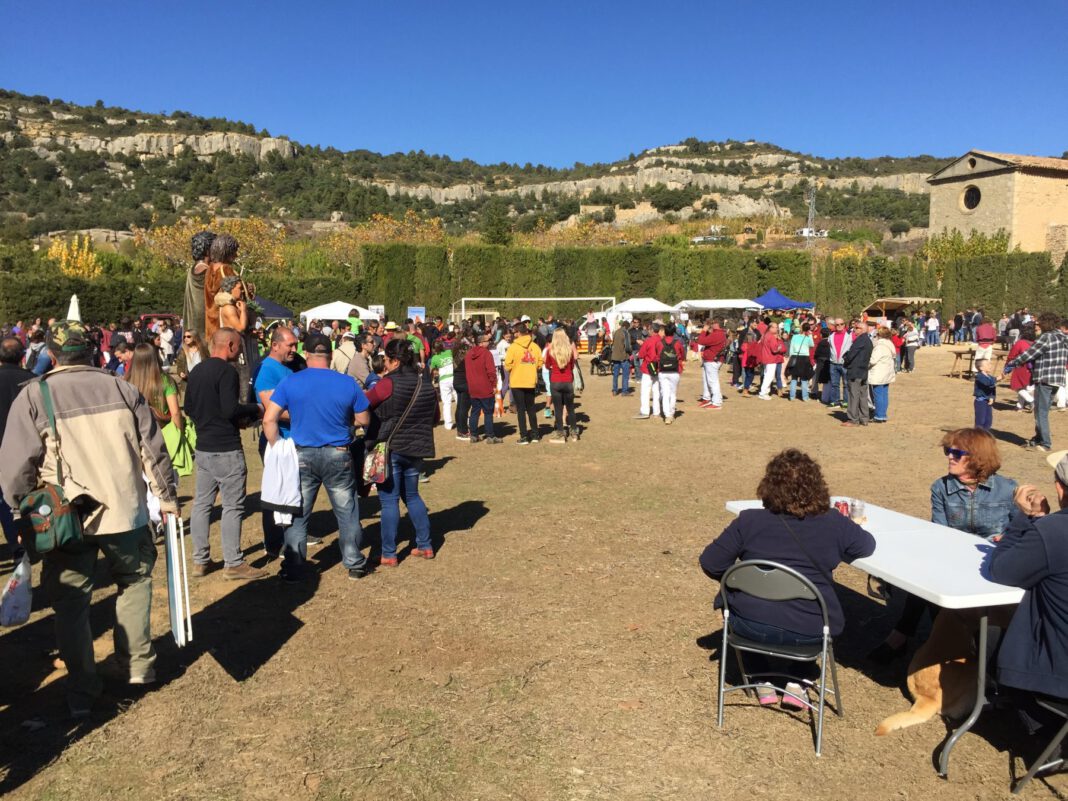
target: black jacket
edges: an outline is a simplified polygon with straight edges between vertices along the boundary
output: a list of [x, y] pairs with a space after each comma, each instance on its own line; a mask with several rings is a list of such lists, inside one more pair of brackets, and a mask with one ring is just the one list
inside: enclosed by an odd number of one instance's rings
[[843, 363], [846, 368], [846, 378], [851, 381], [858, 380], [866, 383], [873, 344], [871, 336], [864, 334], [854, 339], [850, 347], [843, 356]]
[[999, 649], [998, 668], [999, 681], [1008, 686], [1068, 699], [1068, 509], [1032, 520], [1022, 513], [1017, 513], [988, 559], [989, 578], [999, 583], [1024, 588], [1026, 592], [1007, 629]]
[[431, 459], [435, 454], [433, 428], [437, 411], [437, 394], [430, 380], [424, 377], [421, 390], [402, 425], [400, 421], [417, 388], [420, 374], [417, 370], [403, 369], [389, 374], [393, 389], [390, 396], [374, 409], [372, 426], [368, 433], [368, 441], [383, 442], [392, 436], [389, 450], [405, 456]]

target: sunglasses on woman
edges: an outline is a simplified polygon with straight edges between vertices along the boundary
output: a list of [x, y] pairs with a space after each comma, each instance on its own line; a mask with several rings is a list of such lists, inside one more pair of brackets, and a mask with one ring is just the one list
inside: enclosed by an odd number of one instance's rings
[[947, 446], [943, 446], [943, 451], [946, 456], [958, 461], [964, 457], [969, 455], [969, 452], [956, 448], [952, 448]]

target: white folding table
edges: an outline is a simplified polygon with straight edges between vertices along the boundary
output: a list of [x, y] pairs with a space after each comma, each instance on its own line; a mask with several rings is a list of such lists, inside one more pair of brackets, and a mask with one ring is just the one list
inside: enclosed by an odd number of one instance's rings
[[[982, 565], [985, 554], [993, 547], [983, 539], [967, 533], [865, 502], [867, 521], [861, 524], [876, 539], [876, 549], [871, 556], [855, 560], [851, 565], [942, 608], [961, 609], [1017, 604], [1023, 597], [1023, 590], [993, 582], [983, 575]], [[939, 759], [939, 775], [946, 777], [948, 770], [949, 756], [958, 739], [973, 726], [984, 706], [987, 659], [988, 617], [984, 612], [980, 618], [978, 650], [978, 678], [975, 704], [969, 716], [948, 739]], [[735, 500], [726, 502], [726, 510], [737, 516], [743, 510], [764, 508], [760, 500]]]

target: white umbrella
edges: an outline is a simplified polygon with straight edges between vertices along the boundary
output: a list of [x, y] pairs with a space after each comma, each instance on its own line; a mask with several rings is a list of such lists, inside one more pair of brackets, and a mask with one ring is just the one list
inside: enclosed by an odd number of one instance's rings
[[72, 294], [66, 319], [81, 322], [81, 317], [79, 301], [77, 295]]

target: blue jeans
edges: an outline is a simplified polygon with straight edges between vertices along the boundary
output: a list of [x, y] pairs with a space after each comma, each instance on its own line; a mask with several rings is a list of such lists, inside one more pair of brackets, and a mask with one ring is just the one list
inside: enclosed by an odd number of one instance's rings
[[975, 427], [990, 431], [992, 425], [992, 413], [993, 407], [984, 399], [974, 398]]
[[1034, 403], [1035, 425], [1035, 442], [1047, 448], [1052, 448], [1049, 424], [1049, 413], [1056, 387], [1048, 384], [1036, 384], [1034, 390], [1035, 399]]
[[873, 419], [878, 420], [885, 421], [887, 417], [889, 401], [889, 384], [882, 385], [871, 385], [871, 387], [874, 403], [874, 408]]
[[926, 344], [929, 346], [940, 346], [939, 335], [939, 331], [929, 330], [926, 333]]
[[747, 391], [753, 383], [755, 376], [755, 368], [749, 367], [743, 367], [744, 376], [743, 389]]
[[344, 567], [348, 569], [365, 567], [367, 560], [360, 550], [362, 543], [362, 530], [359, 516], [355, 478], [351, 453], [348, 446], [297, 447], [299, 464], [303, 515], [294, 518], [292, 524], [285, 529], [282, 572], [286, 577], [300, 578], [307, 556], [308, 522], [312, 513], [320, 486], [325, 487], [339, 525], [339, 543]]
[[[741, 637], [771, 646], [785, 645], [789, 646], [810, 645], [818, 645], [822, 643], [822, 635], [807, 635], [787, 630], [773, 625], [745, 619], [732, 612], [730, 616], [731, 631]], [[807, 664], [765, 657], [761, 654], [745, 653], [742, 658], [748, 663], [748, 671], [755, 673], [763, 673], [776, 671], [791, 672], [797, 675], [803, 672], [810, 673], [811, 669]]]
[[[844, 364], [834, 363], [830, 363], [830, 383], [831, 387], [829, 404], [832, 405], [839, 403], [848, 403], [848, 383], [846, 377], [846, 369]], [[839, 394], [839, 384], [841, 384], [841, 394]]]
[[391, 469], [389, 479], [377, 487], [381, 506], [381, 557], [386, 558], [396, 558], [396, 540], [400, 517], [399, 501], [403, 499], [415, 531], [417, 549], [431, 550], [430, 523], [427, 508], [419, 493], [419, 476], [422, 470], [423, 460], [417, 457], [410, 457], [393, 452], [391, 456]]
[[[612, 392], [621, 391], [625, 393], [629, 391], [630, 367], [630, 363], [622, 361], [612, 361]], [[622, 376], [621, 387], [618, 379]]]
[[493, 421], [493, 414], [494, 398], [470, 398], [471, 408], [469, 418], [469, 432], [472, 437], [477, 437], [478, 433], [478, 427], [479, 413], [482, 412], [484, 418], [485, 438], [494, 437], [495, 433]]
[[803, 401], [809, 401], [809, 383], [807, 380], [791, 378], [789, 384], [789, 399], [792, 400], [795, 398], [797, 385], [800, 384], [801, 392], [801, 397]]

